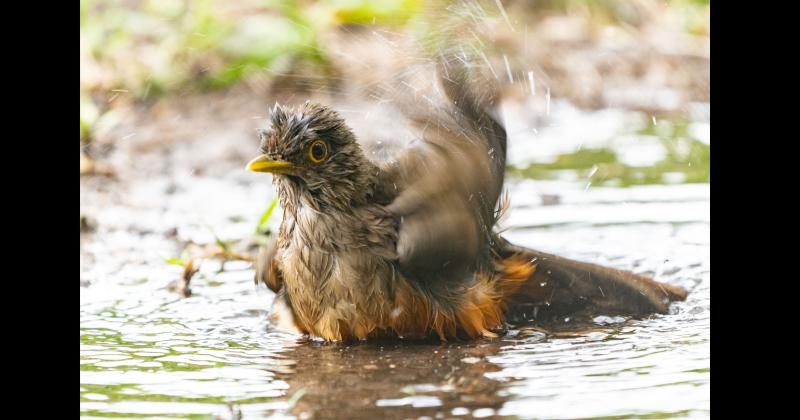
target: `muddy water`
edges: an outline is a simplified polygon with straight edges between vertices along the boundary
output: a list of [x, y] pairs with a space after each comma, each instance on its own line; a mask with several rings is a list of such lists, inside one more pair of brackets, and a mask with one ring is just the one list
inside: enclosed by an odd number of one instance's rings
[[[587, 326], [575, 326], [570, 318], [557, 326], [515, 326], [503, 338], [465, 343], [370, 343], [351, 346], [321, 344], [274, 330], [265, 319], [274, 295], [252, 284], [253, 273], [248, 262], [205, 260], [191, 284], [193, 295], [185, 299], [166, 289], [167, 284], [180, 276], [181, 268], [164, 263], [164, 259], [180, 255], [185, 242], [213, 243], [215, 236], [226, 240], [248, 237], [273, 194], [266, 177], [245, 173], [235, 158], [232, 164], [204, 172], [164, 172], [113, 183], [100, 179], [81, 180], [82, 209], [97, 227], [81, 235], [81, 417], [165, 417], [218, 418], [310, 417], [387, 418], [519, 417], [526, 418], [643, 418], [707, 417], [710, 413], [710, 225], [708, 184], [662, 184], [619, 188], [594, 185], [585, 172], [561, 173], [549, 181], [509, 178], [512, 212], [503, 223], [509, 240], [546, 251], [649, 274], [692, 290], [687, 301], [674, 305], [671, 314], [639, 319], [598, 316]], [[635, 139], [619, 137], [629, 118], [647, 122], [650, 118], [622, 113], [623, 118], [588, 113], [579, 118], [617, 121], [617, 126], [574, 132], [554, 124], [531, 135], [527, 126], [512, 127], [511, 164], [550, 157], [591, 145], [630, 151]], [[652, 135], [640, 136], [638, 162], [658, 161], [664, 152], [652, 147]], [[699, 118], [691, 130], [702, 139], [709, 122]], [[554, 105], [553, 121], [566, 116]], [[180, 166], [171, 154], [164, 165]]]

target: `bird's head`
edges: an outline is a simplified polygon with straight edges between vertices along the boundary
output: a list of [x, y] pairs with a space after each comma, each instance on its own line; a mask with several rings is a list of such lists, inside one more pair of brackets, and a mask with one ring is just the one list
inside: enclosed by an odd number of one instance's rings
[[269, 127], [265, 130], [259, 130], [260, 143], [260, 154], [248, 163], [246, 168], [251, 171], [272, 173], [283, 201], [292, 199], [303, 200], [318, 207], [347, 207], [368, 190], [370, 166], [352, 132], [336, 112], [322, 105], [307, 102], [296, 108], [284, 107], [278, 104], [271, 110]]

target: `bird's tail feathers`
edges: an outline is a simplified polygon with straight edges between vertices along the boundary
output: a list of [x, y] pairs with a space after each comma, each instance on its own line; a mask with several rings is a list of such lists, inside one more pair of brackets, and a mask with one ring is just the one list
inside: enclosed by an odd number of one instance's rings
[[670, 302], [686, 300], [687, 291], [682, 288], [657, 281], [631, 272], [565, 258], [535, 250], [506, 244], [499, 261], [504, 270], [514, 273], [501, 287], [507, 288], [505, 301], [510, 321], [540, 319], [571, 314], [604, 315], [631, 315], [636, 316], [654, 313], [668, 313]]

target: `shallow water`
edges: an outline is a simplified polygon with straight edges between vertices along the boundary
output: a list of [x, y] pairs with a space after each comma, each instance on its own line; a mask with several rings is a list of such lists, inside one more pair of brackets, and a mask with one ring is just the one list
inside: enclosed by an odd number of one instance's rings
[[[181, 274], [181, 268], [165, 264], [164, 259], [181, 254], [181, 242], [214, 243], [214, 235], [224, 239], [248, 236], [273, 193], [265, 177], [243, 172], [238, 166], [219, 173], [153, 177], [133, 182], [122, 191], [82, 182], [82, 212], [87, 211], [98, 225], [94, 233], [81, 233], [81, 417], [172, 417], [217, 418], [307, 417], [390, 418], [512, 417], [533, 418], [657, 418], [708, 417], [710, 413], [710, 196], [708, 184], [649, 185], [621, 188], [592, 186], [581, 172], [546, 181], [508, 179], [512, 209], [503, 225], [510, 241], [566, 256], [649, 274], [692, 290], [687, 301], [672, 305], [672, 313], [639, 320], [597, 316], [591, 326], [570, 327], [570, 319], [558, 328], [514, 327], [503, 338], [465, 343], [368, 343], [349, 346], [312, 342], [269, 328], [266, 317], [274, 294], [253, 284], [249, 262], [227, 262], [221, 272], [220, 262], [205, 260], [191, 284], [193, 296], [184, 299], [164, 288]], [[556, 127], [539, 131], [535, 137], [514, 137], [512, 127], [511, 164], [552, 157], [586, 142], [611, 147], [587, 133], [563, 133]], [[658, 150], [639, 153], [653, 161], [661, 159]], [[618, 139], [618, 130], [607, 127], [605, 137]], [[702, 133], [708, 122], [701, 120], [691, 129]]]

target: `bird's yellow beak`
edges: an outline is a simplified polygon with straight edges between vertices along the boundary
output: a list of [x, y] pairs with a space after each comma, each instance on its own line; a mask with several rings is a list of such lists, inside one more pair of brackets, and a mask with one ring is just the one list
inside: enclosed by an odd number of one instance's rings
[[287, 173], [291, 172], [294, 166], [289, 162], [281, 160], [275, 160], [266, 155], [260, 155], [253, 159], [246, 165], [246, 169], [250, 171], [256, 172], [279, 173]]

